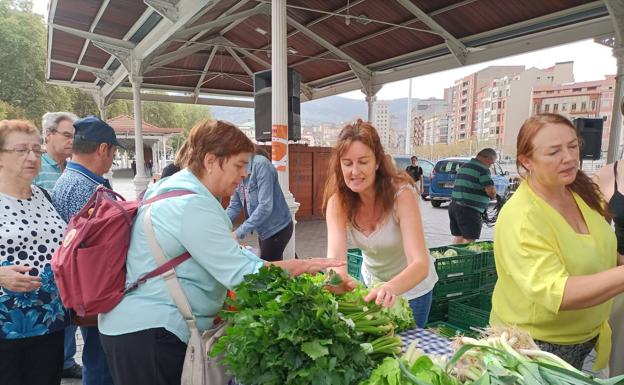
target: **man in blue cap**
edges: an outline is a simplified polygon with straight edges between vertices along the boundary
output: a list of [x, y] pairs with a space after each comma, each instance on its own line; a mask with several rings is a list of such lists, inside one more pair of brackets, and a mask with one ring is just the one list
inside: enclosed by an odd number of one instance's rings
[[[81, 210], [99, 185], [111, 188], [109, 181], [102, 176], [112, 167], [115, 150], [119, 148], [124, 148], [117, 140], [114, 129], [105, 122], [93, 115], [74, 121], [74, 132], [72, 160], [67, 162], [65, 170], [57, 181], [52, 194], [53, 204], [64, 221], [69, 222], [70, 218]], [[82, 326], [81, 331], [84, 341], [82, 357], [83, 363], [83, 385], [113, 385], [105, 355], [99, 340], [99, 331], [97, 326]], [[67, 332], [72, 332], [70, 327]]]

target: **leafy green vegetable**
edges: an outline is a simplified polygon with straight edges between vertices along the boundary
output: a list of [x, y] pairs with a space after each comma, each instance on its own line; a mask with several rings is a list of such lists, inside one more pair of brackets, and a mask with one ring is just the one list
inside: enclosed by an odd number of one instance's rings
[[399, 354], [401, 350], [401, 339], [392, 335], [394, 327], [389, 318], [382, 315], [380, 306], [363, 303], [362, 297], [350, 297], [356, 301], [349, 302], [347, 297], [338, 297], [322, 288], [327, 284], [337, 284], [337, 278], [330, 273], [323, 277], [313, 277], [306, 274], [293, 278], [280, 268], [272, 266], [263, 268], [256, 274], [247, 276], [242, 284], [237, 287], [235, 298], [227, 300], [227, 304], [236, 308], [238, 312], [223, 311], [221, 316], [233, 322], [224, 336], [218, 341], [210, 354], [215, 357], [223, 354], [223, 362], [240, 383], [247, 385], [310, 385], [314, 384], [341, 385], [356, 384], [369, 377], [371, 371], [386, 355]]

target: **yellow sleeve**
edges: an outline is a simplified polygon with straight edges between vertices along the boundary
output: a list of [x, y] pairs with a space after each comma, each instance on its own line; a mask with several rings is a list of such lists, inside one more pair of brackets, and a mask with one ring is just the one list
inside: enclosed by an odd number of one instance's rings
[[554, 313], [558, 313], [562, 301], [566, 283], [569, 276], [562, 259], [554, 245], [557, 241], [557, 235], [542, 222], [541, 226], [525, 217], [518, 224], [500, 227], [498, 235], [500, 258], [496, 259], [497, 264], [501, 264], [502, 272], [506, 275], [503, 279], [513, 281], [520, 291], [522, 295], [530, 301], [540, 305]]

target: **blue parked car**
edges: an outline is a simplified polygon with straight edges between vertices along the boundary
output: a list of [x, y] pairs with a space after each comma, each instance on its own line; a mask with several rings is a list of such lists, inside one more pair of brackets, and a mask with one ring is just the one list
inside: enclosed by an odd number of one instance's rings
[[[423, 170], [423, 190], [421, 193], [422, 199], [427, 199], [429, 192], [430, 186], [431, 176], [434, 166], [432, 162], [426, 159], [420, 158], [418, 160], [418, 164]], [[399, 171], [405, 171], [408, 166], [411, 165], [411, 155], [393, 155], [393, 158]]]
[[[439, 160], [435, 165], [433, 170], [429, 192], [429, 196], [433, 207], [439, 207], [444, 202], [450, 202], [455, 179], [458, 170], [464, 163], [468, 162], [471, 158], [465, 157], [454, 157]], [[497, 194], [503, 197], [507, 197], [509, 188], [508, 172], [502, 170], [500, 164], [494, 163], [490, 168], [491, 176], [494, 182], [496, 188]]]

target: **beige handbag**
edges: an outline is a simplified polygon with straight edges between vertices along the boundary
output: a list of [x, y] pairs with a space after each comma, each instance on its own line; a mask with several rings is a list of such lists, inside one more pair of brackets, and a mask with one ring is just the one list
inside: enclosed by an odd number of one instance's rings
[[[190, 337], [184, 362], [181, 380], [181, 385], [227, 385], [232, 377], [227, 375], [224, 367], [220, 365], [221, 357], [213, 358], [208, 357], [208, 353], [219, 337], [223, 335], [226, 328], [226, 321], [217, 326], [202, 333], [198, 329], [189, 303], [178, 280], [174, 269], [161, 275], [165, 282], [176, 305], [183, 316], [190, 332]], [[150, 250], [158, 266], [166, 263], [166, 259], [159, 244], [156, 239], [151, 218], [151, 206], [148, 206], [144, 215], [144, 227]]]

